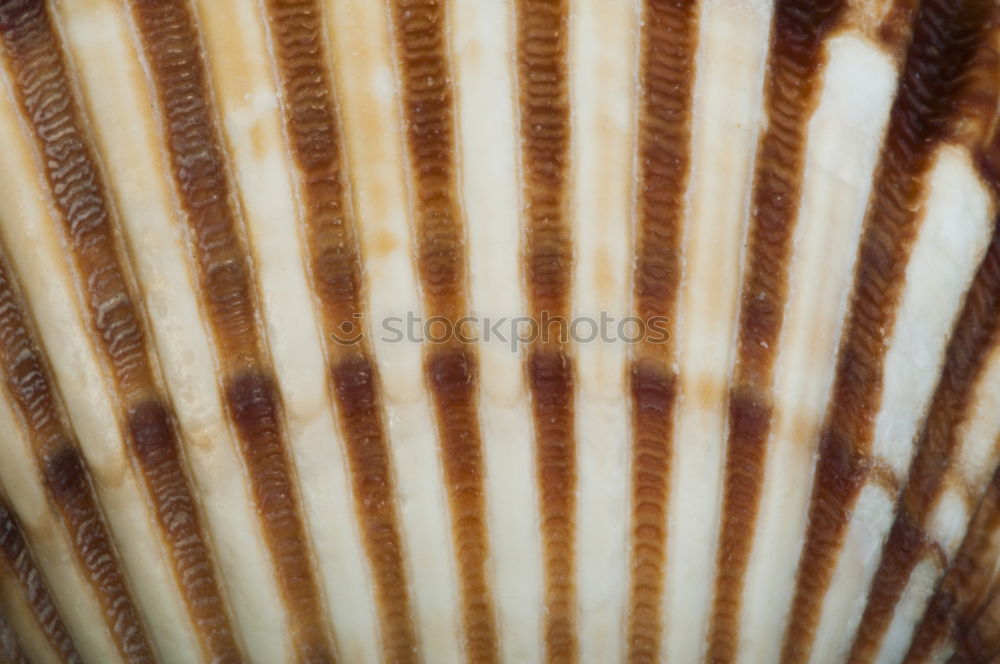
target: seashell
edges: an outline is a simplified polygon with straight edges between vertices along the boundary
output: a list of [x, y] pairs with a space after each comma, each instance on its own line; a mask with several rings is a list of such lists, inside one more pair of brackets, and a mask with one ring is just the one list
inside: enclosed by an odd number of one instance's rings
[[985, 0], [0, 0], [0, 662], [607, 662], [820, 663], [1000, 662], [1000, 4]]

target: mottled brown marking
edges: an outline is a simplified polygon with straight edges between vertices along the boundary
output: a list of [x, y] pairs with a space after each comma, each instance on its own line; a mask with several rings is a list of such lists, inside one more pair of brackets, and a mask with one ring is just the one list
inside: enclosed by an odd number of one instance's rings
[[[0, 574], [9, 576], [21, 588], [23, 597], [52, 649], [64, 664], [81, 664], [82, 661], [53, 601], [48, 588], [27, 546], [20, 526], [16, 518], [6, 505], [0, 502]], [[134, 661], [153, 661], [150, 654], [148, 659], [142, 659]]]
[[930, 600], [921, 620], [917, 625], [907, 654], [904, 660], [905, 664], [922, 664], [929, 661], [936, 649], [950, 636], [959, 635], [972, 625], [979, 608], [985, 603], [994, 565], [998, 555], [997, 534], [1000, 530], [1000, 467], [994, 473], [983, 498], [973, 516], [954, 560]]
[[877, 486], [884, 490], [887, 496], [891, 499], [897, 498], [902, 485], [902, 480], [896, 476], [895, 472], [889, 463], [882, 459], [877, 457], [868, 457], [865, 461], [865, 466], [866, 480], [870, 485]]
[[575, 579], [576, 445], [574, 419], [574, 367], [563, 341], [569, 310], [573, 258], [571, 236], [566, 216], [570, 131], [567, 64], [568, 4], [567, 0], [516, 0], [516, 31], [524, 213], [526, 218], [523, 264], [529, 313], [538, 321], [549, 316], [554, 318], [549, 341], [534, 345], [527, 353], [526, 368], [532, 404], [539, 490], [545, 579], [543, 633], [546, 660], [551, 663], [575, 662], [579, 653], [575, 622], [577, 592]]
[[[644, 2], [640, 63], [640, 103], [638, 133], [639, 181], [636, 189], [637, 219], [634, 282], [635, 315], [645, 321], [674, 318], [681, 272], [680, 249], [685, 190], [690, 166], [691, 113], [698, 17], [696, 4], [649, 0]], [[673, 343], [644, 343], [631, 357], [632, 490], [631, 575], [627, 630], [627, 659], [635, 664], [659, 661], [662, 636], [661, 600], [663, 589], [666, 542], [666, 527], [676, 375], [671, 371]]]
[[0, 371], [9, 401], [18, 412], [29, 435], [36, 454], [43, 456], [60, 451], [67, 445], [67, 421], [39, 343], [33, 322], [29, 317], [22, 294], [14, 280], [5, 249], [0, 246]]
[[722, 663], [736, 660], [744, 578], [748, 567], [764, 477], [767, 439], [770, 431], [773, 369], [778, 350], [788, 291], [788, 272], [801, 195], [809, 119], [818, 101], [824, 59], [823, 42], [842, 14], [845, 4], [842, 0], [779, 0], [774, 7], [773, 27], [764, 92], [766, 124], [757, 153], [752, 195], [745, 276], [741, 296], [736, 360], [729, 398], [729, 421], [714, 597], [709, 631], [707, 661]]
[[1000, 585], [995, 579], [986, 592], [988, 599], [978, 611], [970, 625], [957, 633], [955, 653], [949, 661], [953, 664], [958, 663], [966, 664], [995, 663], [1000, 655]]
[[870, 660], [875, 654], [891, 622], [897, 604], [908, 582], [910, 573], [925, 552], [924, 547], [914, 544], [922, 541], [930, 518], [945, 488], [945, 479], [957, 453], [960, 426], [969, 416], [975, 390], [991, 352], [1000, 340], [1000, 219], [998, 217], [991, 242], [969, 290], [946, 351], [943, 370], [927, 416], [916, 444], [916, 452], [897, 510], [895, 521], [871, 587], [869, 598], [850, 656], [852, 662], [860, 663]]
[[951, 646], [954, 653], [948, 662], [960, 664], [976, 664], [995, 661], [1000, 643], [1000, 580], [995, 575], [995, 565], [1000, 551], [1000, 468], [996, 468], [981, 503], [972, 520], [953, 564], [937, 589], [917, 629], [904, 662], [910, 664], [927, 663], [939, 648]]
[[[442, 317], [454, 323], [468, 313], [467, 262], [464, 220], [457, 191], [454, 105], [447, 45], [447, 19], [444, 0], [392, 0], [391, 5], [410, 167], [418, 273], [427, 317]], [[466, 655], [474, 662], [495, 662], [499, 658], [496, 616], [488, 570], [489, 545], [484, 484], [485, 466], [478, 409], [478, 361], [474, 347], [451, 341], [446, 349], [434, 348], [425, 355], [425, 376], [434, 402], [458, 568]]]
[[[379, 382], [368, 341], [356, 335], [365, 308], [360, 252], [344, 170], [341, 133], [323, 38], [323, 14], [316, 0], [268, 1], [266, 11], [281, 88], [282, 109], [289, 143], [299, 175], [298, 181], [312, 285], [319, 301], [331, 387], [344, 437], [364, 546], [373, 571], [384, 658], [395, 663], [417, 660], [417, 646], [395, 501], [390, 454], [383, 419]], [[356, 345], [340, 346], [333, 339], [359, 340]]]
[[891, 5], [874, 32], [883, 46], [891, 53], [896, 54], [904, 47], [910, 35], [910, 26], [914, 11], [917, 7], [919, 0], [889, 0]]
[[[637, 190], [637, 227], [634, 290], [636, 314], [645, 321], [658, 317], [673, 318], [681, 272], [680, 244], [685, 203], [683, 199], [690, 167], [691, 113], [698, 20], [697, 8], [691, 3], [679, 3], [662, 0], [645, 0], [641, 41], [640, 106], [638, 145], [640, 169]], [[667, 358], [673, 349], [669, 344], [648, 344], [641, 352]]]
[[0, 664], [26, 664], [26, 658], [24, 653], [14, 631], [6, 617], [0, 611]]
[[[133, 401], [160, 392], [144, 328], [141, 305], [115, 225], [113, 208], [75, 93], [62, 48], [44, 3], [38, 0], [10, 0], [0, 5], [0, 31], [16, 99], [38, 150], [45, 177], [82, 294], [81, 300], [92, 336], [124, 409]], [[204, 653], [228, 661], [239, 658], [212, 558], [201, 528], [196, 504], [184, 466], [179, 445], [175, 439], [169, 450], [152, 461], [143, 457], [143, 450], [132, 447], [164, 537], [172, 553], [173, 572], [193, 620]], [[93, 509], [93, 497], [80, 496], [74, 508]], [[137, 651], [147, 649], [141, 636], [130, 637]], [[98, 546], [98, 533], [88, 532], [89, 545]], [[76, 513], [82, 534], [87, 513]], [[184, 528], [166, 527], [174, 522], [185, 522]]]
[[799, 564], [796, 589], [786, 630], [782, 661], [787, 664], [808, 660], [822, 605], [850, 516], [864, 479], [864, 460], [871, 446], [875, 417], [881, 397], [883, 364], [903, 286], [907, 261], [917, 230], [925, 177], [935, 147], [945, 134], [962, 87], [963, 76], [976, 51], [990, 3], [979, 0], [927, 0], [921, 4], [915, 19], [913, 34], [890, 119], [859, 250], [851, 308], [841, 345], [830, 405], [820, 439], [818, 460], [805, 542]]

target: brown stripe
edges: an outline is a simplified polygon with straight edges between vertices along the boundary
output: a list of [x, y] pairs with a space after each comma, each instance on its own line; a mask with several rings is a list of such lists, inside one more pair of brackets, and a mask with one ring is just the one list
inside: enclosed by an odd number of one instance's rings
[[[640, 74], [641, 98], [638, 145], [640, 169], [637, 205], [638, 217], [635, 254], [634, 297], [636, 315], [650, 326], [674, 318], [680, 275], [680, 243], [686, 184], [690, 166], [691, 113], [698, 12], [694, 3], [676, 3], [663, 0], [645, 0], [643, 12]], [[628, 660], [635, 663], [660, 661], [662, 627], [661, 605], [664, 579], [666, 528], [676, 375], [671, 371], [673, 346], [666, 337], [659, 343], [645, 343], [631, 357], [632, 462], [632, 491], [631, 576], [627, 636]]]
[[[359, 335], [359, 319], [364, 311], [364, 297], [358, 241], [345, 181], [340, 129], [326, 59], [321, 10], [316, 0], [292, 2], [268, 0], [267, 15], [280, 80], [285, 124], [292, 152], [300, 174], [299, 182], [313, 288], [319, 298], [332, 394], [336, 400], [340, 427], [344, 435], [363, 541], [373, 573], [385, 660], [397, 663], [417, 660], [417, 644], [397, 512], [393, 477], [380, 394], [380, 384], [369, 343]], [[338, 338], [346, 341], [342, 346], [333, 341]]]
[[460, 573], [466, 653], [470, 662], [494, 662], [499, 660], [496, 621], [488, 573], [489, 542], [485, 514], [484, 462], [479, 427], [477, 400], [478, 367], [476, 358], [470, 347], [434, 352], [428, 355], [426, 371], [435, 401], [451, 510], [456, 551]]
[[60, 450], [46, 457], [43, 462], [43, 479], [49, 495], [57, 507], [70, 536], [75, 555], [101, 607], [104, 620], [123, 659], [129, 662], [151, 662], [155, 660], [141, 619], [132, 601], [113, 541], [96, 500], [91, 482], [83, 461], [75, 447], [67, 445]]
[[282, 590], [292, 629], [297, 658], [303, 662], [334, 661], [333, 651], [323, 616], [318, 591], [311, 566], [310, 553], [294, 489], [282, 422], [282, 414], [277, 388], [270, 374], [248, 369], [227, 380], [225, 394], [226, 406], [235, 425], [268, 546]]
[[710, 626], [707, 658], [716, 663], [736, 660], [744, 579], [749, 560], [763, 483], [767, 441], [771, 425], [773, 368], [779, 345], [787, 296], [791, 243], [797, 221], [805, 161], [808, 122], [818, 100], [824, 40], [844, 9], [843, 0], [779, 0], [775, 7], [764, 100], [767, 126], [758, 147], [748, 240], [746, 275], [742, 289], [736, 361], [729, 397], [728, 436], [714, 598]]
[[[905, 507], [900, 506], [882, 552], [882, 559], [869, 593], [865, 610], [848, 661], [860, 663], [872, 661], [877, 654], [882, 640], [892, 618], [895, 607], [908, 583], [915, 566], [932, 551], [932, 545], [922, 527]], [[867, 620], [873, 620], [873, 626], [866, 625]]]
[[527, 293], [531, 312], [547, 311], [554, 317], [568, 314], [572, 260], [572, 245], [569, 226], [565, 218], [567, 192], [570, 131], [567, 66], [568, 10], [566, 0], [517, 0], [518, 77], [525, 205], [528, 218], [525, 247]]
[[[0, 27], [17, 99], [43, 157], [46, 177], [85, 299], [86, 314], [102, 358], [114, 380], [123, 413], [125, 433], [139, 467], [171, 556], [175, 575], [205, 653], [221, 661], [238, 661], [240, 657], [183, 461], [182, 451], [153, 370], [139, 302], [114, 230], [111, 206], [67, 71], [62, 50], [42, 0], [9, 0], [2, 5]], [[153, 451], [134, 426], [132, 410], [136, 401], [153, 403], [164, 412], [165, 425]], [[86, 498], [77, 507], [89, 505]]]
[[223, 376], [224, 403], [237, 435], [268, 547], [284, 601], [297, 658], [304, 662], [334, 661], [334, 650], [316, 578], [290, 456], [281, 397], [270, 366], [258, 315], [253, 271], [242, 235], [243, 231], [212, 108], [200, 43], [190, 6], [183, 0], [133, 0], [131, 4], [158, 98], [172, 174], [188, 226], [189, 245], [197, 274], [201, 304], [209, 322]]
[[355, 498], [364, 528], [363, 535], [376, 582], [376, 593], [383, 634], [383, 648], [387, 661], [402, 662], [418, 661], [417, 638], [414, 632], [404, 564], [404, 552], [399, 531], [395, 505], [394, 485], [384, 424], [378, 377], [374, 361], [366, 354], [359, 354], [333, 365], [330, 372], [342, 427], [346, 438], [353, 479]]
[[782, 655], [784, 664], [808, 660], [815, 630], [850, 515], [865, 478], [865, 459], [872, 443], [873, 425], [881, 397], [883, 365], [902, 291], [911, 245], [916, 235], [925, 174], [934, 150], [948, 126], [965, 72], [974, 53], [990, 4], [981, 0], [925, 0], [916, 16], [912, 39], [894, 104], [859, 250], [851, 308], [839, 353], [831, 403], [821, 435], [807, 530]]
[[411, 166], [416, 225], [417, 263], [427, 309], [431, 316], [443, 316], [454, 320], [464, 315], [467, 308], [465, 240], [463, 222], [458, 206], [455, 178], [454, 114], [450, 67], [447, 60], [446, 19], [443, 0], [391, 0], [397, 46], [406, 134]]
[[967, 295], [946, 352], [944, 367], [928, 415], [917, 443], [917, 450], [896, 514], [894, 525], [872, 584], [868, 601], [851, 654], [851, 661], [860, 663], [869, 660], [875, 655], [914, 567], [926, 552], [924, 531], [945, 486], [944, 480], [957, 451], [960, 427], [969, 415], [969, 408], [990, 353], [1000, 341], [1000, 217], [997, 217], [990, 245]]
[[528, 349], [526, 365], [533, 415], [540, 502], [545, 581], [544, 639], [547, 662], [574, 662], [577, 658], [575, 563], [576, 457], [573, 360], [565, 347], [573, 260], [570, 230], [566, 215], [570, 128], [567, 67], [568, 3], [564, 0], [517, 0], [517, 52], [524, 207], [527, 214], [523, 263], [530, 314], [545, 328], [549, 338]]
[[1000, 529], [1000, 467], [994, 473], [983, 498], [971, 521], [955, 559], [931, 599], [916, 629], [904, 662], [908, 664], [926, 663], [949, 636], [958, 635], [968, 630], [979, 610], [988, 600], [987, 592], [998, 552], [996, 536]]
[[547, 662], [566, 663], [576, 661], [578, 644], [574, 618], [576, 610], [575, 569], [575, 524], [576, 450], [573, 414], [574, 377], [571, 358], [563, 350], [543, 347], [530, 351], [527, 367], [535, 428], [537, 468], [540, 487], [541, 521], [546, 579], [544, 633]]
[[26, 664], [26, 658], [15, 633], [5, 616], [0, 611], [0, 664]]
[[[447, 20], [444, 0], [392, 0], [393, 15], [413, 192], [418, 271], [427, 315], [447, 319], [451, 330], [468, 309], [466, 240], [456, 183], [454, 105], [447, 51]], [[478, 408], [478, 360], [474, 347], [453, 339], [446, 345], [433, 348], [426, 354], [425, 379], [434, 400], [459, 573], [466, 655], [473, 662], [494, 662], [499, 658], [495, 610], [488, 572], [489, 542], [486, 518], [484, 477], [485, 471]]]
[[259, 363], [264, 354], [263, 341], [254, 316], [256, 308], [253, 275], [242, 239], [234, 192], [228, 176], [218, 129], [215, 122], [199, 38], [190, 6], [183, 0], [131, 0], [131, 5], [157, 95], [172, 173], [188, 225], [188, 236], [196, 264], [201, 297], [225, 373]]
[[[78, 664], [82, 661], [53, 601], [48, 588], [28, 548], [16, 518], [9, 510], [6, 505], [0, 502], [0, 573], [10, 574], [21, 589], [24, 599], [53, 650], [59, 657], [60, 661], [70, 664]], [[135, 661], [153, 661], [149, 659]]]
[[12, 280], [6, 258], [0, 250], [0, 369], [11, 404], [17, 409], [26, 428], [49, 495], [59, 512], [73, 544], [74, 553], [103, 611], [103, 618], [113, 637], [119, 653], [129, 661], [149, 661], [152, 656], [143, 625], [127, 589], [124, 574], [107, 525], [99, 506], [86, 466], [70, 433], [64, 411], [19, 292]]
[[666, 517], [669, 487], [667, 479], [670, 471], [674, 404], [676, 393], [676, 376], [667, 370], [664, 363], [652, 360], [639, 360], [632, 363], [631, 384], [633, 434], [633, 459], [632, 572], [628, 621], [628, 661], [634, 663], [651, 663], [660, 661], [662, 621], [661, 615], [666, 539]]

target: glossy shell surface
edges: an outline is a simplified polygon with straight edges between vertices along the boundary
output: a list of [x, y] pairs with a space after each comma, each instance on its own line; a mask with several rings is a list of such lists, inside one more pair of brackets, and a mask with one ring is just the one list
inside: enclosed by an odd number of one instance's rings
[[0, 0], [0, 663], [373, 662], [980, 663], [1000, 658], [1000, 4], [991, 0]]

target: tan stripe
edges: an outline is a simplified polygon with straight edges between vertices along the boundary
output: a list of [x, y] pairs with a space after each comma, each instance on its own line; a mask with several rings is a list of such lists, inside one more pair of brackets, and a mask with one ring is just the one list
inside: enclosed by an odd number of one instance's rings
[[[0, 573], [10, 574], [21, 588], [23, 596], [51, 647], [65, 664], [78, 664], [82, 661], [52, 599], [46, 584], [27, 546], [19, 524], [6, 505], [0, 502]], [[134, 646], [144, 646], [143, 635], [141, 631], [129, 634], [135, 638], [127, 645]], [[145, 657], [127, 661], [153, 661], [151, 654], [145, 648]], [[141, 652], [138, 648], [130, 652], [137, 654]]]
[[[640, 72], [640, 118], [638, 146], [640, 169], [637, 206], [638, 220], [635, 252], [634, 305], [636, 314], [653, 333], [654, 324], [665, 328], [675, 312], [680, 278], [680, 248], [685, 191], [690, 165], [691, 105], [698, 12], [693, 3], [684, 5], [656, 0], [644, 2]], [[632, 454], [632, 485], [631, 580], [627, 631], [627, 657], [630, 662], [658, 662], [662, 645], [661, 597], [663, 592], [667, 510], [676, 376], [671, 369], [673, 347], [668, 334], [643, 344], [633, 355], [631, 364]]]
[[[123, 412], [123, 428], [139, 466], [173, 562], [173, 570], [206, 655], [222, 661], [238, 661], [240, 657], [186, 471], [173, 419], [157, 382], [143, 326], [141, 306], [115, 234], [111, 207], [66, 69], [62, 52], [43, 2], [35, 0], [7, 3], [0, 25], [17, 98], [41, 154], [50, 190], [85, 298], [86, 313], [96, 342], [112, 377]], [[82, 468], [70, 457], [63, 457], [59, 477], [66, 494], [63, 500], [81, 496]], [[152, 429], [144, 419], [155, 410], [157, 425]]]
[[917, 450], [888, 541], [884, 548], [879, 568], [873, 581], [868, 601], [850, 656], [852, 662], [866, 662], [875, 655], [912, 571], [926, 550], [927, 521], [945, 488], [944, 480], [957, 449], [960, 425], [966, 420], [977, 381], [985, 367], [990, 352], [1000, 341], [1000, 219], [998, 217], [990, 245], [966, 298], [963, 310], [948, 346], [944, 368], [928, 415], [917, 443]]
[[[345, 182], [341, 136], [322, 36], [321, 9], [315, 0], [288, 2], [269, 0], [267, 14], [281, 86], [285, 125], [298, 172], [313, 288], [319, 299], [331, 386], [347, 448], [357, 510], [369, 562], [372, 566], [382, 635], [383, 654], [388, 661], [404, 662], [416, 659], [417, 644], [395, 499], [394, 481], [384, 423], [380, 383], [368, 340], [355, 337], [365, 307], [357, 233]], [[333, 338], [345, 339], [350, 345], [338, 345]]]
[[893, 108], [861, 243], [849, 318], [840, 350], [831, 403], [821, 436], [807, 532], [797, 575], [796, 589], [785, 635], [782, 659], [786, 664], [808, 660], [815, 630], [850, 515], [866, 474], [864, 460], [870, 449], [876, 412], [880, 401], [883, 364], [903, 286], [905, 269], [918, 223], [917, 213], [933, 148], [945, 133], [965, 72], [975, 51], [989, 4], [978, 0], [929, 0], [922, 5], [915, 20], [912, 41]]
[[518, 81], [520, 100], [520, 126], [526, 220], [524, 266], [529, 311], [548, 337], [527, 350], [526, 368], [532, 403], [546, 581], [544, 623], [545, 658], [549, 662], [574, 662], [577, 658], [575, 566], [576, 446], [574, 423], [574, 366], [566, 346], [572, 263], [572, 244], [566, 214], [570, 128], [567, 71], [568, 4], [563, 0], [518, 0], [516, 5]]
[[[447, 19], [443, 2], [435, 0], [393, 0], [392, 6], [406, 136], [409, 152], [418, 272], [427, 316], [446, 318], [450, 330], [468, 313], [467, 252], [464, 224], [456, 183], [455, 108], [447, 50]], [[434, 346], [425, 359], [426, 380], [434, 401], [458, 564], [466, 656], [472, 661], [491, 662], [499, 658], [495, 609], [488, 571], [490, 548], [487, 528], [484, 481], [485, 471], [478, 407], [478, 358], [474, 347], [452, 338], [445, 346]]]
[[736, 359], [729, 397], [728, 435], [713, 607], [709, 630], [707, 658], [714, 662], [730, 662], [736, 659], [744, 579], [749, 561], [764, 477], [767, 442], [771, 424], [773, 371], [778, 349], [786, 304], [793, 237], [802, 190], [808, 122], [818, 100], [824, 40], [844, 9], [843, 1], [781, 0], [776, 4], [765, 88], [766, 129], [758, 147], [752, 197], [745, 276], [742, 289]]

